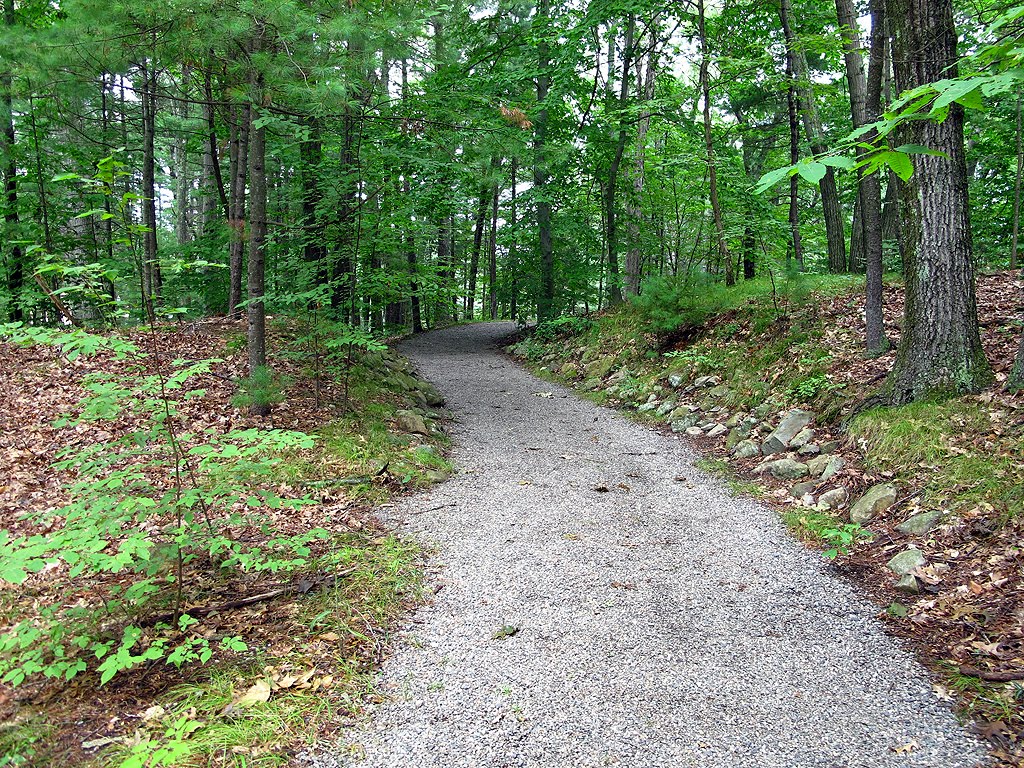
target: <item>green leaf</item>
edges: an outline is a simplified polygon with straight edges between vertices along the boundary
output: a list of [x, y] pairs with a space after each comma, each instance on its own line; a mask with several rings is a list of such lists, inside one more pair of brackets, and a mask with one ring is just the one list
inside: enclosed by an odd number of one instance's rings
[[797, 167], [797, 171], [801, 177], [811, 183], [816, 184], [820, 182], [825, 176], [828, 170], [826, 165], [820, 162], [813, 161], [800, 163]]
[[880, 154], [879, 161], [890, 168], [896, 173], [898, 177], [905, 181], [909, 180], [913, 174], [914, 168], [911, 160], [908, 155], [895, 151], [888, 151]]

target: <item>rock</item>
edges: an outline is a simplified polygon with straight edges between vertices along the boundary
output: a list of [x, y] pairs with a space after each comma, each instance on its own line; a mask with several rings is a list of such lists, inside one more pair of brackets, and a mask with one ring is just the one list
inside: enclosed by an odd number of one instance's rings
[[693, 386], [697, 388], [712, 387], [721, 384], [721, 380], [719, 377], [712, 375], [698, 377], [693, 383]]
[[707, 396], [716, 399], [724, 398], [732, 394], [732, 389], [727, 385], [723, 384], [714, 387], [708, 390]]
[[631, 374], [631, 373], [626, 367], [612, 373], [607, 380], [609, 384], [618, 384], [626, 380]]
[[800, 498], [800, 502], [803, 506], [811, 508], [815, 506], [815, 501], [813, 496], [811, 493], [807, 493]]
[[763, 463], [754, 470], [754, 474], [760, 474], [767, 473], [779, 479], [795, 480], [808, 475], [808, 468], [806, 464], [797, 461], [791, 458], [783, 458]]
[[895, 502], [897, 497], [895, 487], [890, 484], [878, 484], [869, 489], [850, 509], [850, 521], [859, 524], [869, 521], [890, 508]]
[[725, 425], [721, 424], [717, 424], [708, 431], [707, 434], [709, 437], [713, 437], [717, 438], [725, 434], [729, 431]]
[[686, 414], [675, 420], [671, 421], [671, 427], [673, 432], [682, 432], [688, 429], [696, 426], [701, 417], [699, 414], [691, 412]]
[[813, 492], [819, 484], [815, 480], [800, 482], [793, 487], [790, 492], [793, 497], [799, 499]]
[[398, 427], [405, 432], [424, 435], [429, 435], [430, 431], [423, 418], [423, 417], [410, 410], [398, 410], [395, 415]]
[[684, 431], [689, 436], [700, 436], [704, 434], [704, 430], [697, 426], [691, 426]]
[[687, 378], [681, 374], [677, 373], [673, 373], [668, 376], [668, 382], [671, 387], [676, 388], [680, 388], [687, 382]]
[[445, 406], [445, 399], [436, 388], [428, 384], [423, 384], [420, 388], [427, 405], [432, 408], [441, 407]]
[[638, 407], [638, 411], [643, 412], [649, 412], [654, 411], [659, 408], [660, 404], [654, 395], [651, 395], [651, 398], [647, 402], [642, 404]]
[[748, 439], [740, 441], [733, 450], [733, 455], [738, 458], [744, 459], [759, 455], [760, 451], [758, 447], [753, 441]]
[[427, 470], [423, 475], [423, 479], [427, 482], [434, 484], [442, 482], [448, 479], [448, 475], [443, 472], [435, 470]]
[[819, 504], [827, 506], [830, 509], [838, 509], [846, 505], [849, 499], [849, 491], [844, 487], [841, 486], [824, 493], [819, 497]]
[[579, 366], [575, 363], [570, 361], [562, 365], [558, 372], [564, 376], [570, 376], [574, 377], [580, 374]]
[[775, 410], [775, 404], [770, 402], [764, 402], [753, 409], [752, 414], [760, 419], [764, 419]]
[[818, 455], [820, 453], [820, 449], [816, 443], [807, 443], [799, 448], [798, 453], [801, 456], [809, 457]]
[[920, 592], [920, 586], [915, 576], [908, 573], [901, 577], [897, 582], [895, 586], [896, 589], [905, 593], [916, 594]]
[[840, 456], [830, 456], [821, 475], [821, 480], [824, 482], [829, 480], [845, 467], [845, 460]]
[[731, 452], [746, 436], [738, 427], [735, 427], [730, 430], [725, 442], [726, 449]]
[[904, 576], [910, 573], [917, 568], [924, 566], [927, 562], [921, 551], [915, 548], [910, 548], [899, 553], [889, 560], [886, 567], [895, 574], [899, 576]]
[[826, 456], [817, 456], [809, 459], [807, 462], [809, 473], [812, 477], [820, 477], [828, 465], [830, 458]]
[[791, 440], [809, 424], [813, 416], [810, 412], [797, 409], [793, 409], [783, 418], [777, 427], [762, 444], [762, 453], [767, 456], [785, 451]]
[[717, 422], [708, 419], [697, 422], [697, 426], [706, 431], [710, 429], [715, 426]]
[[661, 416], [665, 416], [676, 408], [676, 404], [673, 400], [669, 400], [664, 402], [657, 408], [656, 415]]
[[943, 516], [943, 512], [937, 510], [914, 515], [902, 523], [896, 526], [896, 530], [907, 535], [922, 535], [927, 533], [939, 524]]
[[615, 361], [614, 357], [604, 357], [593, 361], [586, 365], [586, 369], [587, 375], [591, 377], [602, 379], [610, 373], [615, 365]]
[[835, 453], [840, 447], [840, 441], [831, 440], [820, 444], [821, 454], [828, 454]]
[[789, 442], [789, 447], [792, 448], [799, 449], [811, 442], [814, 436], [815, 432], [812, 428], [804, 428], [793, 437]]

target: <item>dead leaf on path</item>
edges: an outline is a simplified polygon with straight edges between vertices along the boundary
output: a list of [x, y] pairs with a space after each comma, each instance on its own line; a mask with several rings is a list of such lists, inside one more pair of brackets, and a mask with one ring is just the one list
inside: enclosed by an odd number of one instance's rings
[[891, 748], [897, 754], [909, 754], [921, 748], [916, 739], [912, 739], [912, 740], [901, 746]]
[[504, 625], [492, 635], [492, 639], [497, 640], [511, 637], [518, 633], [521, 629], [517, 626], [511, 625]]
[[938, 684], [933, 684], [932, 689], [934, 694], [939, 700], [948, 702], [953, 700], [953, 695], [949, 689], [942, 685]]
[[167, 713], [164, 707], [158, 705], [154, 705], [145, 710], [140, 716], [140, 719], [147, 723], [159, 723]]
[[336, 633], [332, 632], [328, 632], [321, 635], [320, 638], [322, 641], [329, 642], [334, 642], [338, 641], [341, 637]]
[[81, 743], [81, 747], [86, 750], [97, 749], [111, 744], [124, 742], [124, 737], [105, 737], [87, 741]]
[[606, 493], [610, 492], [610, 488], [605, 485], [597, 485], [592, 490], [596, 492], [602, 493]]
[[627, 582], [614, 581], [610, 583], [610, 587], [631, 590], [636, 589], [635, 583]]
[[553, 392], [537, 392], [533, 395], [542, 398], [553, 398]]

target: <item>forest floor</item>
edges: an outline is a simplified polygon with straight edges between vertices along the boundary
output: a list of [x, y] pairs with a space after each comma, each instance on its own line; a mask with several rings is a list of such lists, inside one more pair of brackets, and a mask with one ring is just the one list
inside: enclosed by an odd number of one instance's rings
[[[232, 404], [245, 366], [244, 323], [221, 320], [117, 334], [149, 354], [120, 359], [105, 348], [78, 357], [65, 346], [0, 342], [0, 464], [0, 529], [11, 535], [47, 534], [61, 527], [66, 503], [74, 501], [75, 469], [54, 467], [60, 453], [100, 445], [118, 452], [135, 432], [152, 429], [152, 412], [124, 410], [114, 418], [60, 425], [58, 419], [83, 412], [97, 377], [124, 387], [117, 400], [126, 405], [147, 373], [180, 370], [184, 361], [216, 360], [209, 372], [190, 379], [175, 396], [185, 448], [207, 430], [219, 435], [234, 430], [299, 430], [318, 438], [313, 448], [289, 449], [273, 458], [270, 473], [256, 477], [238, 465], [238, 504], [249, 505], [264, 491], [283, 499], [305, 499], [300, 509], [267, 504], [261, 526], [239, 532], [226, 517], [217, 521], [234, 536], [256, 547], [322, 528], [326, 535], [308, 543], [310, 551], [298, 566], [227, 576], [202, 557], [188, 567], [187, 608], [222, 606], [187, 629], [189, 638], [242, 637], [249, 649], [236, 653], [217, 647], [209, 664], [187, 663], [179, 670], [162, 662], [138, 665], [102, 685], [92, 669], [68, 681], [31, 678], [17, 687], [0, 684], [0, 766], [216, 765], [267, 766], [287, 764], [296, 749], [327, 737], [351, 719], [373, 688], [372, 680], [397, 618], [423, 595], [419, 552], [413, 543], [390, 534], [371, 513], [375, 505], [445, 478], [449, 470], [438, 411], [420, 407], [430, 386], [413, 377], [405, 360], [390, 352], [357, 354], [355, 364], [327, 364], [316, 382], [294, 326], [272, 325], [273, 366], [284, 378], [283, 399], [264, 420]], [[32, 575], [20, 586], [0, 581], [0, 632], [23, 620], [47, 626], [46, 610], [89, 606], [116, 633], [122, 620], [103, 611], [133, 576], [114, 573], [68, 578], [67, 564]], [[154, 490], [173, 486], [172, 471], [166, 467], [152, 478]], [[120, 537], [113, 536], [107, 551], [115, 551]]]
[[975, 766], [985, 751], [935, 692], [924, 669], [883, 630], [875, 609], [790, 536], [773, 510], [730, 493], [724, 482], [694, 466], [700, 457], [678, 436], [660, 434], [528, 373], [501, 352], [512, 324], [478, 324], [417, 336], [401, 348], [442, 391], [456, 419], [453, 458], [460, 470], [452, 479], [395, 507], [387, 519], [433, 551], [435, 599], [415, 615], [384, 667], [383, 688], [389, 695], [358, 730], [346, 732], [340, 745], [309, 758], [312, 765], [419, 768], [423, 766], [564, 766], [824, 768], [828, 766]]
[[[679, 308], [681, 331], [666, 336], [653, 331], [645, 314], [630, 307], [524, 339], [513, 348], [542, 376], [568, 384], [595, 401], [625, 410], [631, 417], [662, 430], [687, 433], [704, 456], [700, 466], [718, 474], [738, 492], [774, 507], [793, 533], [815, 549], [841, 549], [831, 568], [874, 600], [880, 621], [933, 671], [936, 695], [954, 706], [971, 727], [990, 741], [1002, 766], [1024, 766], [1024, 549], [1024, 396], [1002, 390], [1024, 323], [1024, 287], [1016, 273], [995, 273], [979, 277], [979, 311], [983, 343], [996, 375], [992, 387], [977, 395], [895, 409], [881, 408], [853, 415], [858, 404], [880, 386], [893, 361], [894, 351], [873, 360], [863, 357], [863, 284], [843, 278], [809, 278], [796, 285], [743, 285], [727, 296], [712, 294]], [[794, 407], [810, 413], [809, 448], [762, 456], [761, 443]], [[886, 283], [886, 334], [898, 341], [903, 298], [900, 284]], [[921, 556], [902, 583], [889, 562], [909, 549]], [[872, 488], [882, 488], [884, 499], [867, 512], [856, 503]], [[783, 455], [788, 462], [773, 469], [767, 464]], [[816, 476], [834, 460], [837, 471]]]

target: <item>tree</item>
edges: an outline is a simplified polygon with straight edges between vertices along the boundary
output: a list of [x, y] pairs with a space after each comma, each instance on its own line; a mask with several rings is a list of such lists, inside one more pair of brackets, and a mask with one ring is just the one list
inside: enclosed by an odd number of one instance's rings
[[[909, 144], [922, 145], [941, 154], [918, 154], [913, 175], [902, 187], [901, 200], [904, 213], [905, 241], [902, 255], [906, 294], [903, 331], [888, 384], [889, 400], [898, 405], [934, 394], [957, 394], [979, 390], [989, 381], [991, 373], [981, 346], [978, 326], [967, 187], [968, 183], [963, 140], [964, 115], [962, 106], [953, 102], [944, 121], [921, 120], [904, 123], [901, 138]], [[895, 83], [901, 92], [956, 75], [958, 55], [951, 0], [887, 0], [886, 11], [893, 30]]]

